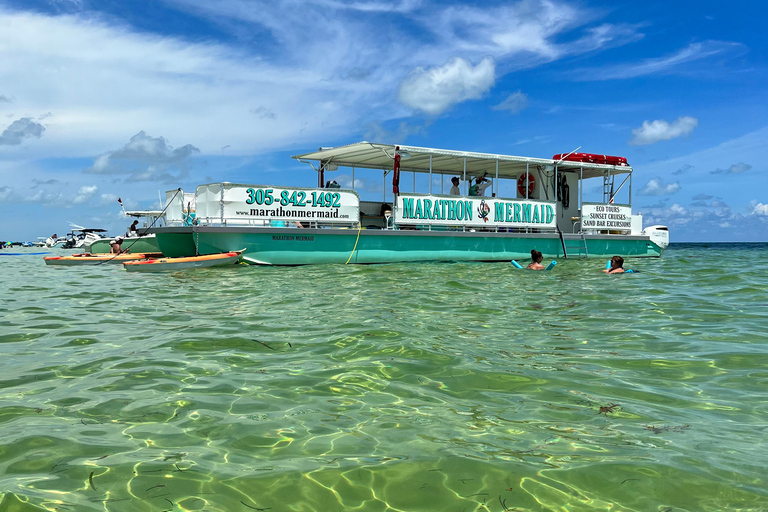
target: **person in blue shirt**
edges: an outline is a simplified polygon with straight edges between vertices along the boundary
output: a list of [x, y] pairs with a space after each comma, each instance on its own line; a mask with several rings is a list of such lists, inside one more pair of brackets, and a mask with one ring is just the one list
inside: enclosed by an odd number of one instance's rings
[[187, 226], [197, 225], [198, 223], [196, 217], [196, 213], [192, 210], [191, 206], [191, 202], [189, 202], [186, 209], [182, 211], [184, 225]]

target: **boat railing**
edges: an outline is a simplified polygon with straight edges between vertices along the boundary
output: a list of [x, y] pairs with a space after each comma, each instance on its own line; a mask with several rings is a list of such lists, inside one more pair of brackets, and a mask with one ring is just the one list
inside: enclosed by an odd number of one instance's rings
[[[348, 222], [298, 221], [291, 221], [260, 219], [225, 219], [223, 223], [220, 218], [209, 218], [205, 217], [197, 218], [193, 226], [271, 228], [273, 229], [282, 228], [341, 229], [363, 229], [370, 230], [403, 231], [452, 232], [513, 234], [557, 233], [556, 228], [542, 227], [535, 228], [529, 227], [510, 227], [496, 226], [487, 228], [472, 226], [449, 226], [420, 223], [408, 224], [396, 224], [393, 217], [387, 218], [383, 216], [361, 216], [361, 222]], [[192, 226], [179, 221], [166, 222], [167, 227], [175, 227]]]
[[385, 229], [396, 230], [410, 230], [431, 231], [440, 232], [444, 231], [461, 232], [503, 233], [548, 233], [557, 234], [557, 228], [542, 227], [538, 228], [526, 227], [490, 227], [486, 228], [469, 226], [452, 226], [421, 224], [400, 224]]
[[[200, 217], [195, 219], [194, 226], [237, 227], [272, 228], [341, 228], [348, 229], [352, 228], [357, 229], [359, 224], [357, 221], [341, 222], [312, 221], [304, 220], [286, 220], [262, 219], [224, 218], [223, 220], [219, 217]], [[186, 224], [175, 222], [175, 226], [181, 226]]]

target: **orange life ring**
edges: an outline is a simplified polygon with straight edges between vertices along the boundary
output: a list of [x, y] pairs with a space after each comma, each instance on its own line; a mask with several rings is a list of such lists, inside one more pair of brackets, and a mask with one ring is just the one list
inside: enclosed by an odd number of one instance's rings
[[[527, 172], [522, 174], [518, 177], [517, 184], [517, 189], [521, 196], [525, 197], [529, 197], [533, 192], [535, 188], [535, 179], [533, 175]], [[526, 192], [526, 176], [528, 181], [527, 188], [527, 195]]]

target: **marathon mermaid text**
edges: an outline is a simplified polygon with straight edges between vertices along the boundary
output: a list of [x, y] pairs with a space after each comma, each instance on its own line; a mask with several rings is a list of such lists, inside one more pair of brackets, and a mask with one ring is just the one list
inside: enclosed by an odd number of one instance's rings
[[540, 203], [528, 201], [507, 201], [489, 198], [480, 200], [430, 198], [412, 197], [401, 197], [402, 203], [402, 221], [417, 220], [476, 222], [499, 224], [554, 225], [555, 215], [554, 205], [546, 203]]

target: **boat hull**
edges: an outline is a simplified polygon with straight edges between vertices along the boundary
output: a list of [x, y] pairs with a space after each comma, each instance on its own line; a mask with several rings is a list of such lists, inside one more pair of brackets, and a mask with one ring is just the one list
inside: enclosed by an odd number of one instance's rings
[[143, 272], [170, 271], [187, 269], [192, 268], [201, 268], [226, 265], [230, 265], [238, 262], [241, 256], [241, 252], [236, 251], [218, 254], [199, 256], [172, 258], [161, 258], [142, 261], [124, 262], [124, 268], [130, 272]]
[[[193, 256], [199, 254], [196, 247], [195, 238], [193, 231], [193, 227], [172, 227], [156, 228], [154, 232], [159, 249], [165, 257], [184, 257]], [[212, 251], [212, 253], [228, 252], [226, 251]]]
[[162, 256], [160, 253], [136, 253], [113, 255], [114, 254], [97, 255], [93, 255], [89, 253], [85, 253], [68, 256], [62, 256], [44, 257], [45, 264], [57, 266], [75, 266], [94, 265], [116, 263], [123, 263], [127, 261], [136, 261], [154, 258]]
[[[130, 249], [131, 253], [158, 253], [162, 252], [159, 247], [156, 237], [153, 235], [145, 235], [147, 236], [123, 238], [122, 249]], [[106, 238], [104, 239], [95, 241], [90, 244], [88, 251], [93, 254], [109, 254], [111, 250], [110, 242], [115, 238]]]
[[[162, 252], [167, 256], [189, 256], [189, 247], [201, 254], [213, 254], [245, 248], [244, 262], [271, 265], [293, 265], [339, 263], [355, 263], [359, 264], [428, 261], [506, 261], [529, 258], [531, 249], [540, 250], [546, 258], [563, 258], [562, 241], [557, 233], [520, 233], [406, 230], [308, 229], [200, 226], [187, 229], [186, 240], [178, 227], [166, 234], [162, 229], [155, 230]], [[586, 235], [587, 254], [591, 257], [609, 257], [617, 254], [626, 257], [659, 257], [664, 250], [643, 235]], [[568, 249], [570, 257], [578, 255], [578, 251]]]

